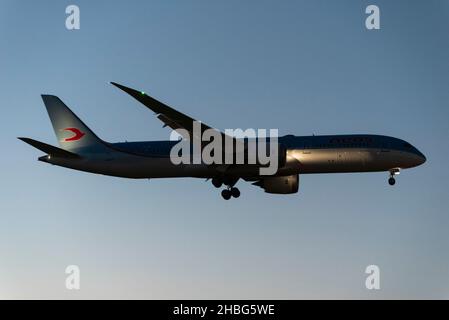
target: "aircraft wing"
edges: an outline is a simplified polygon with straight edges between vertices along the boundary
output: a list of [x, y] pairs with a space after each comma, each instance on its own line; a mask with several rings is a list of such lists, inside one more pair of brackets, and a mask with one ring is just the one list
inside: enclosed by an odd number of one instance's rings
[[[180, 134], [186, 139], [190, 139], [194, 137], [193, 126], [193, 121], [198, 121], [190, 117], [149, 96], [145, 92], [136, 90], [119, 84], [114, 82], [110, 83], [127, 93], [157, 114], [157, 118], [164, 123], [164, 127], [167, 126], [178, 132]], [[211, 127], [201, 122], [201, 127], [199, 141], [201, 141], [202, 134], [205, 130], [210, 129], [218, 131], [222, 136], [223, 142], [225, 137], [235, 139], [226, 135], [218, 130]], [[178, 129], [183, 129], [188, 130], [189, 136], [185, 136], [182, 131], [178, 131]]]

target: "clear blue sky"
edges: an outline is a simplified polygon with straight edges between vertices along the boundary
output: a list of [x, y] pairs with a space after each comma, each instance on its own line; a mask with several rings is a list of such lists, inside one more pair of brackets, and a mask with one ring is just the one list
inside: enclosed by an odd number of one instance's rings
[[[1, 1], [0, 8], [1, 157], [0, 200], [0, 298], [445, 298], [449, 298], [449, 199], [448, 195], [449, 73], [449, 1], [315, 1], [298, 1]], [[101, 138], [109, 141], [169, 139], [169, 132], [154, 115], [125, 94], [108, 84], [110, 80], [141, 89], [178, 109], [217, 128], [279, 128], [280, 133], [300, 135], [358, 133], [385, 134], [408, 140], [427, 156], [426, 165], [402, 172], [395, 187], [387, 186], [387, 173], [302, 175], [299, 194], [284, 196], [269, 195], [249, 184], [238, 183], [243, 195], [238, 200], [224, 201], [210, 183], [193, 179], [161, 180], [127, 180], [73, 171], [35, 161], [41, 153], [15, 138], [24, 135], [56, 145], [55, 136], [39, 94], [58, 94]], [[68, 32], [65, 27], [65, 6], [75, 2], [81, 9], [81, 30]], [[375, 292], [364, 289], [366, 265], [375, 264], [381, 268], [381, 290]], [[376, 3], [381, 9], [381, 31], [365, 30], [365, 6]], [[76, 263], [81, 269], [81, 291], [65, 290], [65, 266]]]

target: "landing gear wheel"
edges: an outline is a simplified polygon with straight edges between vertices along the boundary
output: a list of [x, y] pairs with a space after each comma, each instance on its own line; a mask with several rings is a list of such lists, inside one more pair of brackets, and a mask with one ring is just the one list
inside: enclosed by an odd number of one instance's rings
[[223, 183], [221, 179], [217, 178], [213, 178], [212, 181], [212, 185], [213, 183], [214, 187], [219, 188], [221, 187]]
[[240, 196], [240, 192], [238, 188], [234, 187], [230, 190], [232, 196], [235, 198], [238, 198]]
[[394, 178], [392, 177], [390, 177], [388, 181], [389, 185], [393, 186], [394, 184], [395, 186], [395, 182], [396, 182]]
[[229, 200], [231, 198], [232, 194], [230, 190], [226, 189], [221, 192], [222, 197], [226, 200]]

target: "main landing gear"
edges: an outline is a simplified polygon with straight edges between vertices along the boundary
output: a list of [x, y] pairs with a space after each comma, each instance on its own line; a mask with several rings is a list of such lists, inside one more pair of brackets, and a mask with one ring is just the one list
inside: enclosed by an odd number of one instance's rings
[[213, 178], [212, 181], [212, 185], [213, 183], [214, 187], [219, 188], [222, 186], [223, 182], [221, 179], [217, 178]]
[[237, 198], [240, 196], [240, 192], [238, 188], [234, 187], [238, 180], [238, 178], [234, 178], [226, 177], [222, 178], [216, 177], [212, 179], [212, 184], [217, 188], [219, 188], [223, 186], [221, 185], [226, 185], [226, 189], [222, 190], [221, 194], [224, 199], [228, 200], [232, 197]]
[[400, 169], [398, 168], [394, 168], [396, 169], [391, 169], [390, 172], [390, 176], [388, 180], [389, 185], [391, 185], [391, 186], [395, 185], [396, 181], [394, 177], [396, 175], [400, 174]]
[[229, 187], [226, 189], [222, 190], [221, 194], [222, 196], [225, 200], [229, 200], [232, 197], [237, 198], [240, 196], [240, 192], [238, 188], [234, 187], [229, 188]]

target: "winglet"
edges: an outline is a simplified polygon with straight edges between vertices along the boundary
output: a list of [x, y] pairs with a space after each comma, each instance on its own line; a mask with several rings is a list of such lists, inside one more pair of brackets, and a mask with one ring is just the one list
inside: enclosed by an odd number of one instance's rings
[[179, 115], [180, 113], [172, 108], [146, 94], [144, 91], [139, 91], [111, 81], [111, 84], [124, 91], [144, 105], [148, 108], [152, 110], [157, 114], [172, 113]]
[[148, 97], [144, 91], [139, 91], [125, 86], [114, 82], [109, 82], [113, 85], [124, 91], [135, 98], [141, 102], [143, 102], [144, 99], [142, 99], [146, 96]]
[[113, 85], [126, 92], [130, 94], [135, 93], [145, 94], [144, 92], [140, 92], [136, 90], [125, 86], [117, 83], [115, 82], [109, 82]]

